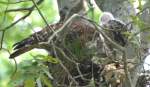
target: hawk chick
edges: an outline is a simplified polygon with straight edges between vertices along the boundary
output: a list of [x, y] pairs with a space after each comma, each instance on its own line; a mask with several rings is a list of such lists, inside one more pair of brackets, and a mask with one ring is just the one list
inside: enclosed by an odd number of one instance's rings
[[100, 25], [103, 27], [109, 29], [107, 30], [109, 35], [107, 36], [110, 36], [111, 39], [114, 40], [114, 41], [122, 46], [125, 46], [127, 42], [127, 39], [124, 33], [125, 32], [127, 31], [127, 28], [125, 23], [119, 20], [115, 19], [113, 15], [112, 14], [108, 12], [104, 12], [101, 18], [100, 19]]

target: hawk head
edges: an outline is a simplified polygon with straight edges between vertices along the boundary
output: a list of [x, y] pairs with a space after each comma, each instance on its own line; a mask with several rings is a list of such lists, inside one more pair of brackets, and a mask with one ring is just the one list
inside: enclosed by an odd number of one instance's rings
[[100, 20], [100, 25], [107, 25], [110, 20], [114, 20], [115, 19], [113, 15], [109, 12], [104, 12], [101, 17]]
[[127, 28], [125, 23], [119, 20], [114, 18], [114, 17], [111, 13], [107, 12], [104, 12], [101, 17], [100, 20], [100, 25], [105, 28], [109, 29], [111, 29], [106, 31], [109, 37], [113, 40], [119, 44], [123, 46], [125, 46], [127, 41], [127, 38], [124, 33], [125, 32], [127, 31]]

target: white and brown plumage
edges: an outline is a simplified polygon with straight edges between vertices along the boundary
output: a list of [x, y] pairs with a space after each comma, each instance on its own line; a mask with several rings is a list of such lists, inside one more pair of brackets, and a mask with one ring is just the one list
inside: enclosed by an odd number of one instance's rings
[[[45, 42], [48, 41], [48, 36], [49, 38], [52, 33], [53, 32], [50, 30], [49, 29], [49, 27], [45, 27], [45, 28], [38, 32], [34, 33], [28, 37], [19, 42], [15, 43], [13, 46], [15, 51], [10, 55], [10, 58], [13, 58], [18, 56], [33, 49], [34, 48], [47, 48], [47, 47], [43, 45], [43, 46], [38, 44], [41, 42]], [[53, 25], [49, 25], [53, 28], [56, 27], [54, 28], [59, 28], [62, 24], [57, 24]], [[51, 31], [50, 33], [49, 31], [50, 31]]]
[[126, 24], [123, 22], [114, 18], [114, 17], [111, 13], [107, 12], [104, 12], [103, 15], [100, 20], [100, 25], [103, 26], [103, 27], [109, 29], [107, 30], [106, 30], [108, 34], [109, 37], [117, 43], [121, 45], [121, 46], [125, 46], [127, 43], [127, 38], [124, 33], [128, 31], [127, 28]]
[[[48, 27], [46, 27], [40, 31], [33, 34], [21, 41], [14, 44], [13, 47], [14, 45], [14, 50], [15, 50], [10, 56], [10, 58], [13, 58], [18, 56], [35, 48], [46, 49], [47, 51], [50, 47], [47, 45], [40, 45], [41, 42], [48, 42], [49, 38], [53, 33]], [[67, 32], [67, 37], [69, 40], [76, 39], [80, 41], [82, 43], [80, 43], [83, 47], [85, 44], [85, 42], [92, 39], [92, 35], [93, 36], [95, 31], [94, 26], [89, 25], [87, 24], [90, 23], [88, 21], [77, 19], [78, 20], [73, 21], [69, 24], [68, 24], [67, 28], [69, 29], [69, 32]], [[56, 23], [58, 24], [51, 25], [49, 26], [53, 27], [54, 31], [55, 31], [62, 27], [63, 24], [61, 23]], [[58, 43], [60, 43], [59, 41]], [[49, 32], [50, 31], [52, 32]]]
[[[21, 41], [14, 44], [14, 50], [15, 50], [10, 56], [10, 58], [13, 58], [18, 56], [33, 49], [34, 48], [46, 49], [47, 50], [51, 47], [47, 45], [40, 45], [39, 43], [43, 42], [47, 42], [49, 38], [53, 33], [48, 27], [48, 26], [46, 27], [40, 31], [33, 34]], [[70, 40], [74, 39], [78, 39], [79, 40], [81, 45], [84, 47], [86, 42], [92, 40], [94, 34], [96, 30], [94, 26], [91, 23], [84, 19], [78, 19], [74, 21], [73, 21], [69, 24], [68, 24], [67, 28], [69, 29], [69, 33], [68, 31], [67, 36], [69, 36]], [[126, 44], [126, 39], [122, 33], [123, 32], [127, 30], [121, 30], [119, 29], [124, 29], [125, 25], [125, 24], [117, 20], [115, 20], [113, 16], [109, 13], [104, 13], [102, 17], [101, 18], [101, 25], [104, 26], [105, 26], [110, 29], [112, 29], [115, 31], [109, 31], [109, 33], [114, 36], [111, 36], [111, 37], [114, 41], [123, 46]], [[56, 23], [58, 24], [50, 25], [50, 28], [51, 26], [54, 30], [54, 31], [60, 28], [64, 24], [60, 23]], [[52, 32], [49, 32], [50, 31]]]

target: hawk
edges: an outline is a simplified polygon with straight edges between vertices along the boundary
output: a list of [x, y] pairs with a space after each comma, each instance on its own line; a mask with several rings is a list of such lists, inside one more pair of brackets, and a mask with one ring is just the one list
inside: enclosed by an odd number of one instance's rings
[[[48, 26], [46, 27], [40, 31], [34, 33], [28, 37], [24, 39], [23, 40], [18, 42], [13, 45], [15, 51], [10, 55], [10, 58], [13, 58], [18, 56], [35, 48], [42, 48], [47, 49], [47, 46], [45, 45], [39, 45], [39, 43], [43, 42], [47, 42], [48, 40], [48, 36], [49, 38], [52, 34], [52, 31], [50, 30]], [[55, 29], [60, 27], [61, 26], [63, 25], [60, 23], [58, 23], [54, 25], [49, 25], [50, 27]]]
[[[33, 34], [19, 42], [15, 43], [13, 46], [15, 51], [10, 55], [10, 58], [14, 58], [33, 49], [36, 48], [44, 49], [48, 51], [51, 49], [51, 43], [48, 43], [48, 45], [44, 45], [39, 43], [48, 42], [49, 40], [49, 39], [53, 33], [49, 28], [48, 26], [46, 27], [45, 28], [38, 32], [33, 33]], [[70, 30], [67, 32], [66, 39], [66, 43], [67, 41], [66, 45], [71, 44], [73, 44], [78, 41], [80, 46], [83, 48], [84, 47], [86, 42], [92, 40], [94, 33], [96, 30], [95, 31], [94, 26], [90, 25], [88, 21], [84, 19], [83, 20], [81, 19], [77, 19], [72, 21], [70, 21], [72, 22], [68, 24], [67, 27]], [[55, 31], [62, 27], [63, 25], [64, 24], [60, 22], [59, 23], [52, 25], [48, 25]], [[59, 45], [62, 43], [59, 41], [57, 41], [56, 44]], [[63, 36], [58, 35], [58, 38], [63, 38]], [[54, 39], [56, 39], [55, 37]]]
[[[48, 42], [49, 40], [49, 38], [53, 33], [49, 28], [48, 26], [46, 27], [40, 31], [33, 34], [19, 42], [15, 43], [13, 46], [15, 51], [10, 55], [10, 58], [12, 58], [16, 57], [33, 49], [36, 48], [44, 49], [49, 50], [51, 45], [41, 45], [40, 43], [44, 42]], [[92, 40], [93, 37], [96, 31], [95, 27], [89, 22], [86, 20], [76, 19], [78, 20], [72, 21], [69, 25], [68, 23], [68, 28], [70, 29], [68, 34], [67, 35], [70, 41], [77, 41], [74, 39], [78, 39], [81, 46], [84, 47], [86, 42]], [[125, 31], [121, 29], [125, 29], [125, 24], [122, 22], [118, 20], [115, 20], [115, 19], [111, 13], [105, 12], [104, 12], [100, 20], [101, 22], [100, 24], [103, 26], [108, 28], [112, 30], [109, 31], [109, 33], [113, 34], [113, 38], [115, 42], [119, 43], [120, 45], [125, 46], [126, 42], [126, 38], [125, 40], [123, 33], [121, 33]], [[59, 23], [52, 25], [48, 25], [54, 29], [54, 31], [62, 27], [63, 23]], [[75, 42], [71, 42], [67, 41], [70, 43], [74, 43]]]
[[101, 18], [100, 19], [100, 25], [105, 29], [106, 28], [107, 33], [110, 38], [117, 43], [122, 46], [125, 46], [127, 43], [127, 35], [126, 37], [125, 32], [129, 31], [127, 29], [127, 28], [126, 24], [120, 20], [114, 18], [114, 17], [111, 13], [107, 12], [104, 12]]

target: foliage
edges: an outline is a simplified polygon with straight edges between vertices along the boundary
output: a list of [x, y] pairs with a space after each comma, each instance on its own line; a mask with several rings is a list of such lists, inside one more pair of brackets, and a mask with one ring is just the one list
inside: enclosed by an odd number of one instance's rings
[[[21, 40], [26, 37], [27, 37], [31, 34], [45, 26], [43, 20], [35, 8], [31, 15], [17, 23], [16, 25], [9, 28], [6, 27], [10, 25], [20, 18], [28, 13], [28, 10], [23, 10], [13, 11], [9, 11], [12, 10], [22, 8], [28, 8], [32, 6], [33, 5], [32, 1], [28, 0], [23, 1], [21, 2], [20, 0], [16, 1], [8, 0], [1, 0], [0, 3], [0, 30], [6, 30], [5, 31], [4, 38], [3, 37], [3, 32], [1, 31], [0, 34], [0, 39], [2, 39], [2, 37], [4, 41], [0, 41], [4, 44], [0, 44], [2, 45], [2, 49], [7, 49], [12, 52], [12, 48], [13, 44]], [[0, 86], [3, 87], [7, 87], [9, 86], [12, 87], [13, 83], [22, 85], [24, 83], [22, 83], [24, 80], [25, 87], [33, 87], [37, 84], [34, 83], [36, 77], [37, 78], [41, 78], [42, 81], [43, 79], [44, 84], [48, 86], [48, 87], [52, 87], [51, 86], [47, 81], [46, 74], [42, 73], [45, 72], [49, 72], [46, 70], [41, 70], [43, 69], [47, 69], [47, 67], [45, 66], [41, 66], [43, 62], [48, 62], [57, 63], [58, 61], [53, 58], [49, 56], [43, 56], [48, 54], [47, 53], [41, 50], [42, 54], [37, 56], [42, 59], [37, 59], [36, 62], [33, 58], [35, 58], [29, 54], [31, 54], [34, 55], [40, 53], [36, 51], [34, 51], [30, 52], [16, 59], [17, 61], [21, 61], [18, 64], [17, 72], [13, 77], [12, 79], [10, 78], [12, 74], [13, 74], [15, 69], [15, 65], [14, 64], [10, 64], [9, 55], [6, 50], [1, 50], [0, 53], [1, 57], [0, 62], [0, 67], [2, 71], [0, 71]], [[45, 0], [39, 6], [39, 7], [47, 22], [51, 24], [52, 23], [56, 23], [59, 19], [58, 9], [56, 1], [52, 0]], [[9, 85], [8, 86], [8, 81], [10, 81], [11, 84]], [[38, 65], [37, 62], [40, 62], [41, 65]], [[12, 61], [11, 59], [11, 63], [14, 63], [13, 59]]]
[[[89, 3], [88, 8], [88, 14], [87, 12], [88, 17], [97, 23], [101, 22], [99, 20], [99, 17], [100, 19], [103, 12], [102, 12], [100, 8], [99, 10], [99, 8], [93, 0], [91, 0], [91, 6]], [[92, 3], [92, 1], [93, 1], [93, 2]]]
[[[13, 26], [10, 25], [12, 24], [20, 18], [27, 14], [31, 10], [21, 10], [23, 9], [17, 10], [20, 8], [29, 8], [33, 5], [32, 1], [28, 0], [21, 2], [16, 3], [15, 1], [7, 0], [1, 0], [0, 3], [1, 8], [0, 9], [0, 31], [1, 48], [0, 53], [1, 57], [0, 62], [0, 68], [2, 69], [0, 72], [0, 86], [4, 87], [11, 86], [9, 87], [16, 86], [34, 87], [37, 85], [40, 87], [39, 85], [45, 86], [48, 87], [52, 87], [52, 82], [53, 78], [50, 71], [48, 67], [48, 63], [57, 64], [61, 62], [55, 58], [51, 57], [53, 56], [48, 56], [47, 57], [48, 53], [42, 50], [38, 50], [38, 51], [34, 50], [25, 54], [22, 55], [17, 58], [16, 57], [17, 63], [17, 67], [16, 69], [13, 59], [12, 61], [8, 60], [9, 56], [9, 51], [12, 52], [12, 48], [13, 44], [21, 40], [26, 37], [27, 37], [32, 33], [39, 30], [46, 25], [41, 17], [41, 16], [36, 8], [32, 11], [33, 12], [27, 16], [29, 17], [24, 18]], [[48, 24], [52, 24], [58, 22], [59, 20], [58, 8], [56, 2], [56, 0], [45, 0], [39, 5], [38, 6], [44, 17], [48, 23]], [[77, 58], [85, 57], [85, 54], [91, 54], [86, 51], [86, 49], [81, 46], [83, 44], [79, 41], [72, 41], [75, 42], [71, 44], [67, 43], [67, 48], [68, 48], [75, 54]], [[101, 16], [103, 12], [97, 7], [99, 6], [92, 7], [88, 4], [88, 11], [87, 15], [90, 19], [98, 24], [99, 23], [99, 19]], [[138, 17], [140, 16], [131, 15], [130, 17], [132, 20], [133, 24], [138, 26], [139, 28], [138, 33], [144, 31], [145, 25], [143, 21]], [[134, 34], [128, 33], [130, 32], [125, 32], [126, 35], [131, 39], [135, 37], [136, 31]], [[138, 0], [139, 5], [137, 9], [141, 11], [143, 10], [142, 4], [142, 0]], [[94, 78], [92, 78], [89, 85], [93, 87], [96, 87], [94, 83]], [[138, 42], [137, 39], [135, 40], [131, 40], [133, 41]], [[134, 0], [130, 0], [132, 4]], [[117, 71], [116, 66], [114, 72], [116, 69]], [[136, 44], [139, 45], [139, 43]]]

